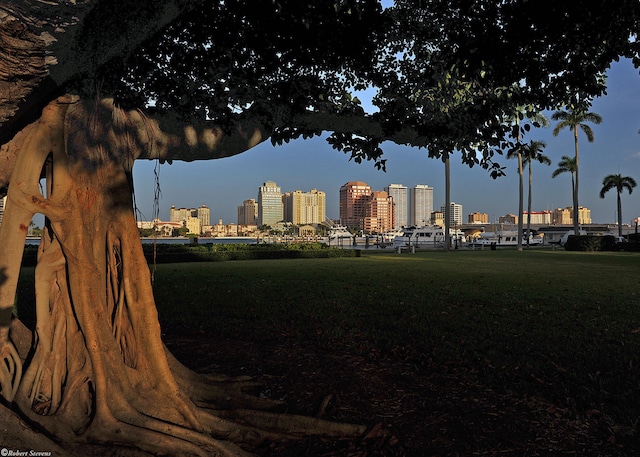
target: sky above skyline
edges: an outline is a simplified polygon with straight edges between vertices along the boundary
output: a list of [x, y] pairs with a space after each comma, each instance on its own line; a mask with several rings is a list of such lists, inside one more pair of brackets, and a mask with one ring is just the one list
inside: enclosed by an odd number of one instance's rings
[[[192, 162], [176, 162], [159, 165], [160, 198], [159, 215], [161, 220], [169, 220], [169, 207], [197, 207], [204, 204], [211, 209], [211, 222], [237, 223], [237, 207], [246, 199], [257, 199], [258, 189], [265, 181], [275, 181], [284, 192], [317, 189], [327, 193], [327, 217], [339, 219], [339, 188], [348, 181], [363, 181], [377, 191], [392, 183], [402, 184], [410, 188], [418, 184], [425, 184], [434, 188], [434, 210], [444, 204], [444, 165], [439, 159], [429, 159], [425, 150], [388, 143], [383, 144], [387, 172], [377, 171], [372, 162], [354, 163], [343, 153], [332, 149], [322, 137], [308, 140], [296, 140], [282, 146], [273, 146], [267, 141], [248, 151], [230, 158]], [[633, 177], [640, 184], [640, 76], [629, 60], [614, 63], [608, 73], [608, 94], [594, 101], [591, 111], [601, 115], [604, 121], [598, 125], [591, 125], [596, 140], [590, 144], [582, 131], [579, 138], [580, 164], [580, 205], [590, 208], [593, 223], [613, 223], [617, 220], [615, 191], [610, 191], [603, 200], [599, 196], [603, 178], [610, 173]], [[495, 160], [506, 167], [507, 176], [493, 180], [486, 171], [476, 167], [471, 169], [461, 163], [459, 153], [451, 157], [451, 200], [462, 205], [465, 222], [469, 213], [477, 212], [488, 213], [490, 222], [505, 214], [518, 212], [518, 184], [517, 161], [499, 157]], [[571, 206], [571, 177], [566, 173], [552, 179], [551, 175], [563, 155], [574, 156], [573, 133], [565, 129], [555, 138], [552, 133], [555, 122], [551, 121], [550, 128], [533, 129], [525, 140], [542, 140], [548, 144], [543, 153], [552, 160], [551, 166], [534, 163], [533, 172], [532, 211], [539, 211]], [[136, 161], [134, 169], [135, 194], [139, 220], [152, 220], [155, 183], [154, 173], [155, 161]], [[625, 192], [622, 197], [623, 223], [629, 223], [640, 214], [640, 186], [630, 195]], [[527, 173], [525, 169], [525, 211], [526, 205]]]

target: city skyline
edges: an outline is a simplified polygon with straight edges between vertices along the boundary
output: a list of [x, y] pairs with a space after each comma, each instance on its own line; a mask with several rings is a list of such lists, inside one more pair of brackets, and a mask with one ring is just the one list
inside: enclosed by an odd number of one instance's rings
[[[247, 199], [257, 199], [257, 187], [268, 179], [274, 181], [285, 190], [323, 189], [326, 193], [327, 218], [339, 218], [339, 187], [348, 181], [364, 181], [374, 189], [383, 189], [391, 183], [400, 183], [410, 188], [418, 184], [425, 184], [433, 188], [433, 207], [438, 208], [444, 204], [444, 166], [441, 160], [428, 158], [426, 150], [387, 143], [382, 145], [387, 163], [387, 173], [376, 169], [371, 162], [355, 163], [344, 154], [334, 150], [321, 137], [308, 140], [297, 140], [275, 148], [267, 141], [246, 152], [233, 157], [196, 163], [176, 162], [159, 166], [160, 198], [160, 219], [167, 219], [169, 206], [197, 206], [204, 204], [210, 207], [212, 220], [236, 221], [237, 206]], [[591, 208], [593, 223], [616, 223], [615, 192], [600, 200], [599, 194], [605, 175], [618, 173], [640, 180], [640, 107], [636, 104], [640, 96], [640, 78], [630, 62], [622, 59], [608, 74], [608, 95], [595, 100], [591, 110], [603, 116], [602, 125], [591, 125], [596, 141], [589, 143], [584, 135], [580, 133], [580, 205]], [[485, 170], [461, 164], [459, 153], [451, 157], [451, 200], [463, 205], [465, 219], [470, 212], [488, 213], [490, 222], [505, 214], [518, 214], [518, 178], [516, 162], [499, 155], [497, 162], [506, 167], [506, 176], [493, 181]], [[553, 161], [551, 167], [535, 163], [533, 169], [533, 212], [572, 206], [570, 175], [550, 176], [563, 155], [574, 156], [573, 135], [566, 129], [555, 138], [551, 133], [555, 124], [552, 120], [550, 128], [534, 130], [525, 140], [543, 140], [548, 144], [543, 153]], [[139, 160], [134, 167], [136, 202], [142, 218], [151, 219], [155, 187], [154, 169], [156, 162]], [[633, 193], [622, 195], [623, 223], [629, 223], [640, 214], [640, 188]]]

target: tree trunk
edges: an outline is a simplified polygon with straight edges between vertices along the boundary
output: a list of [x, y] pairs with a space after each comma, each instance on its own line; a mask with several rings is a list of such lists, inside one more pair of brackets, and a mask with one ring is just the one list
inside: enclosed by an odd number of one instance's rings
[[451, 241], [450, 231], [451, 221], [451, 207], [450, 184], [450, 160], [449, 155], [447, 155], [444, 162], [445, 166], [445, 211], [444, 215], [445, 233], [445, 237], [444, 250], [449, 252]]
[[[523, 224], [523, 171], [522, 156], [521, 152], [518, 152], [518, 164], [519, 186], [519, 201], [518, 220], [518, 224], [517, 233], [518, 237], [517, 250], [522, 251]], [[530, 213], [528, 216], [530, 220]]]
[[[68, 447], [87, 442], [134, 447], [156, 454], [243, 456], [261, 441], [291, 439], [305, 434], [358, 435], [365, 431], [361, 426], [332, 423], [315, 419], [261, 412], [247, 413], [245, 408], [272, 408], [278, 403], [247, 396], [236, 386], [208, 384], [168, 355], [163, 346], [149, 272], [139, 238], [132, 205], [131, 168], [140, 148], [149, 146], [138, 141], [149, 136], [130, 131], [131, 121], [121, 112], [96, 103], [92, 111], [85, 105], [64, 100], [51, 103], [22, 139], [10, 186], [4, 221], [0, 226], [0, 266], [4, 279], [0, 284], [0, 356], [0, 394], [15, 406], [29, 423], [42, 429]], [[36, 211], [47, 216], [36, 268], [36, 325], [30, 359], [20, 356], [14, 335], [8, 333], [27, 226]], [[38, 184], [43, 167], [47, 177], [46, 196], [39, 193]]]
[[617, 200], [618, 220], [618, 235], [621, 239], [622, 237], [622, 212], [621, 197], [621, 193], [617, 191]]
[[529, 174], [528, 191], [528, 210], [527, 233], [527, 248], [530, 244], [531, 234], [531, 222], [532, 200], [532, 165], [533, 159], [531, 158], [528, 163]]
[[573, 223], [574, 227], [574, 234], [577, 235], [579, 234], [579, 203], [578, 199], [579, 193], [579, 163], [578, 140], [578, 126], [577, 123], [574, 127], [574, 135], [575, 157], [575, 174], [574, 193], [573, 197], [574, 217]]

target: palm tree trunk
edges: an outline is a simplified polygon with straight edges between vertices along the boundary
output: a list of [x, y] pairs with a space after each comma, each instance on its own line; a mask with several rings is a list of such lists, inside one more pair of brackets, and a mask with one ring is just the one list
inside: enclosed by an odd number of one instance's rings
[[573, 204], [574, 208], [573, 215], [574, 234], [577, 235], [579, 234], [579, 204], [578, 200], [579, 188], [579, 164], [578, 141], [578, 126], [577, 123], [574, 127], [575, 160], [576, 164], [574, 189]]
[[445, 222], [445, 251], [448, 251], [450, 246], [450, 228], [451, 222], [450, 207], [451, 203], [450, 190], [450, 159], [447, 154], [445, 161], [445, 201], [446, 199], [445, 208], [445, 212], [444, 216]]
[[518, 152], [518, 162], [519, 184], [519, 203], [518, 226], [518, 243], [517, 247], [518, 251], [522, 251], [523, 223], [523, 173], [522, 156], [521, 152]]
[[618, 220], [618, 236], [622, 238], [622, 217], [621, 196], [619, 190], [617, 193], [617, 200]]
[[531, 158], [528, 164], [529, 172], [528, 198], [528, 210], [527, 233], [527, 247], [531, 243], [529, 242], [531, 235], [530, 227], [531, 225], [531, 219], [532, 197], [531, 193], [532, 191], [532, 160]]

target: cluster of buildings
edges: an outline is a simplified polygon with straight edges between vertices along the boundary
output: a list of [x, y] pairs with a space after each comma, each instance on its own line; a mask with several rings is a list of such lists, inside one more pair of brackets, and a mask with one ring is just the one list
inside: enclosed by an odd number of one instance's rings
[[[426, 185], [419, 185], [409, 188], [401, 184], [390, 184], [381, 191], [374, 190], [364, 182], [355, 181], [344, 184], [340, 189], [340, 223], [344, 226], [361, 230], [366, 233], [375, 234], [383, 233], [408, 226], [443, 225], [446, 207], [442, 206], [438, 212], [433, 210], [433, 188]], [[449, 209], [452, 224], [458, 225], [462, 224], [462, 205], [451, 202]]]
[[[223, 224], [221, 219], [217, 224], [210, 224], [210, 210], [205, 204], [198, 208], [170, 208], [170, 221], [139, 222], [140, 229], [153, 229], [161, 236], [172, 236], [178, 232], [210, 236], [253, 236], [268, 227], [282, 231], [287, 227], [296, 226], [298, 234], [315, 235], [317, 227], [326, 222], [326, 193], [315, 189], [305, 192], [298, 190], [283, 193], [275, 181], [266, 181], [259, 187], [257, 199], [246, 199], [237, 209], [237, 223]], [[409, 188], [401, 184], [390, 184], [382, 190], [375, 190], [363, 181], [351, 181], [341, 186], [339, 193], [339, 221], [334, 222], [346, 227], [371, 234], [380, 234], [409, 226], [444, 225], [446, 206], [442, 206], [436, 211], [433, 206], [433, 188], [422, 184]], [[571, 225], [573, 221], [573, 207], [552, 210], [524, 213], [522, 222], [537, 225]], [[462, 206], [452, 201], [448, 209], [452, 228], [464, 225]], [[490, 224], [489, 214], [475, 212], [468, 215], [467, 224]], [[579, 224], [592, 224], [589, 208], [579, 207]], [[499, 217], [498, 224], [518, 224], [518, 216], [512, 213]]]
[[[434, 224], [443, 225], [445, 207], [441, 207], [439, 211], [433, 211], [433, 188], [423, 184], [418, 184], [410, 189], [401, 184], [390, 184], [382, 190], [374, 190], [367, 184], [361, 181], [351, 181], [340, 187], [340, 224], [350, 228], [358, 229], [368, 233], [383, 233], [412, 225], [419, 226]], [[462, 205], [452, 202], [449, 209], [452, 223], [462, 224]]]
[[[558, 208], [554, 210], [537, 211], [533, 211], [529, 214], [527, 211], [523, 212], [523, 224], [540, 225], [573, 225], [573, 206], [564, 208]], [[578, 206], [578, 223], [581, 225], [587, 225], [592, 224], [591, 212], [587, 207]], [[468, 214], [468, 224], [486, 224], [490, 223], [488, 214], [476, 212]], [[508, 214], [499, 217], [497, 223], [517, 225], [519, 217], [514, 214]]]

